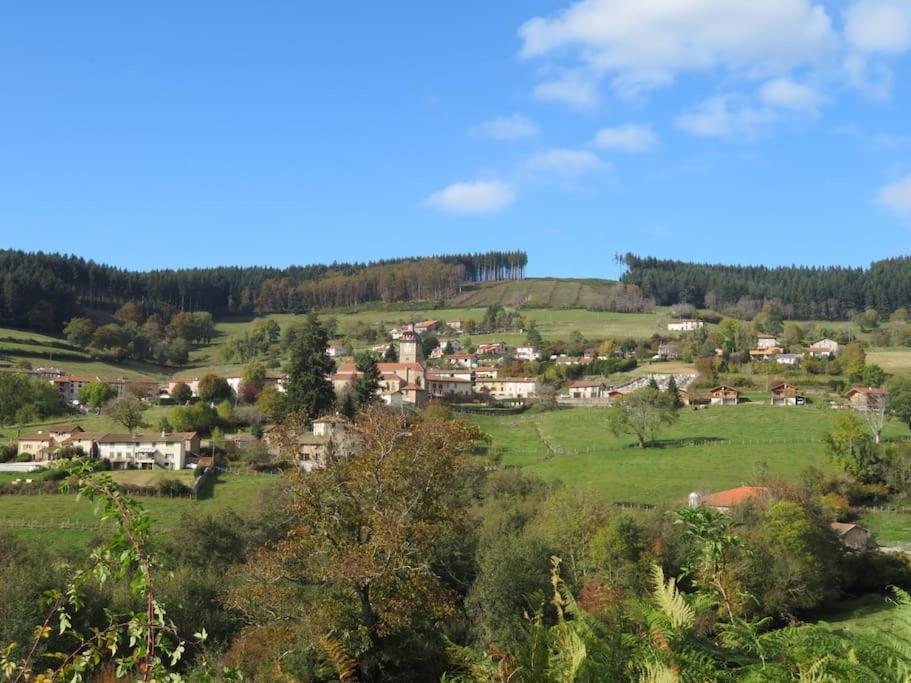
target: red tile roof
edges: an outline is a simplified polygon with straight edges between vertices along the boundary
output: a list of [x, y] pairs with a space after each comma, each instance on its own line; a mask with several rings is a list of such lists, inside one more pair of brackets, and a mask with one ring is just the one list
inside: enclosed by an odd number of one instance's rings
[[706, 505], [714, 507], [729, 507], [741, 504], [748, 500], [764, 497], [768, 495], [769, 491], [766, 487], [741, 486], [739, 487], [701, 496], [701, 502]]

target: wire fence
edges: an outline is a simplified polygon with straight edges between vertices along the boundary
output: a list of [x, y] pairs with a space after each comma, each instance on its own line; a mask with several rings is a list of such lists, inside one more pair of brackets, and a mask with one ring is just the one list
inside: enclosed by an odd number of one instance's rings
[[99, 524], [94, 524], [70, 520], [69, 519], [52, 522], [39, 521], [32, 519], [6, 518], [0, 518], [0, 528], [51, 530], [55, 529], [62, 530], [98, 531], [104, 528]]

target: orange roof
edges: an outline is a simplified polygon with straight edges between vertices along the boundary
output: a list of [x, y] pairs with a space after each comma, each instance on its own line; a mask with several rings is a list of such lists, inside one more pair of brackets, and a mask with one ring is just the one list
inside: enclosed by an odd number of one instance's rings
[[866, 387], [855, 387], [850, 390], [848, 394], [850, 396], [855, 394], [870, 395], [885, 395], [888, 391], [882, 388]]
[[703, 504], [714, 507], [729, 507], [741, 504], [748, 500], [768, 496], [769, 490], [765, 487], [761, 487], [741, 486], [736, 488], [726, 490], [702, 496], [701, 500]]

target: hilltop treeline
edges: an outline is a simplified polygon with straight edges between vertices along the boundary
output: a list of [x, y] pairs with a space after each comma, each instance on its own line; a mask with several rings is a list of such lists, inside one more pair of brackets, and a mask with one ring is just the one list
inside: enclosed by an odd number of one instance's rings
[[688, 263], [627, 254], [622, 259], [628, 269], [621, 279], [626, 283], [636, 285], [660, 305], [685, 303], [712, 308], [732, 307], [745, 298], [761, 302], [775, 300], [788, 308], [794, 317], [826, 320], [844, 319], [854, 312], [872, 307], [884, 313], [911, 304], [911, 257], [901, 257], [873, 262], [869, 268], [788, 266], [774, 267]]
[[0, 250], [0, 324], [56, 331], [82, 308], [112, 311], [128, 301], [135, 301], [146, 310], [207, 311], [216, 316], [237, 313], [302, 311], [307, 309], [351, 305], [375, 301], [397, 302], [428, 298], [441, 298], [454, 293], [462, 282], [522, 278], [527, 260], [525, 252], [495, 252], [394, 259], [363, 263], [340, 263], [294, 266], [283, 269], [263, 267], [221, 267], [135, 272], [69, 255]]

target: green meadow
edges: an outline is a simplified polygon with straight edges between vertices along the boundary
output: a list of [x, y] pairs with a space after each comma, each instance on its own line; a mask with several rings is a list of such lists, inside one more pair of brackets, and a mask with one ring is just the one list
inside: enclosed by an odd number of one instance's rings
[[[682, 411], [678, 422], [660, 432], [657, 448], [636, 449], [630, 436], [614, 436], [607, 427], [607, 408], [575, 408], [502, 417], [470, 416], [493, 439], [488, 451], [506, 465], [519, 467], [539, 476], [591, 491], [608, 501], [654, 504], [682, 503], [691, 491], [709, 492], [750, 483], [765, 475], [791, 480], [799, 479], [801, 472], [811, 465], [826, 470], [832, 469], [823, 448], [822, 435], [831, 428], [833, 411], [817, 407], [774, 407], [758, 403]], [[884, 434], [885, 438], [908, 438], [908, 428], [892, 420]]]

